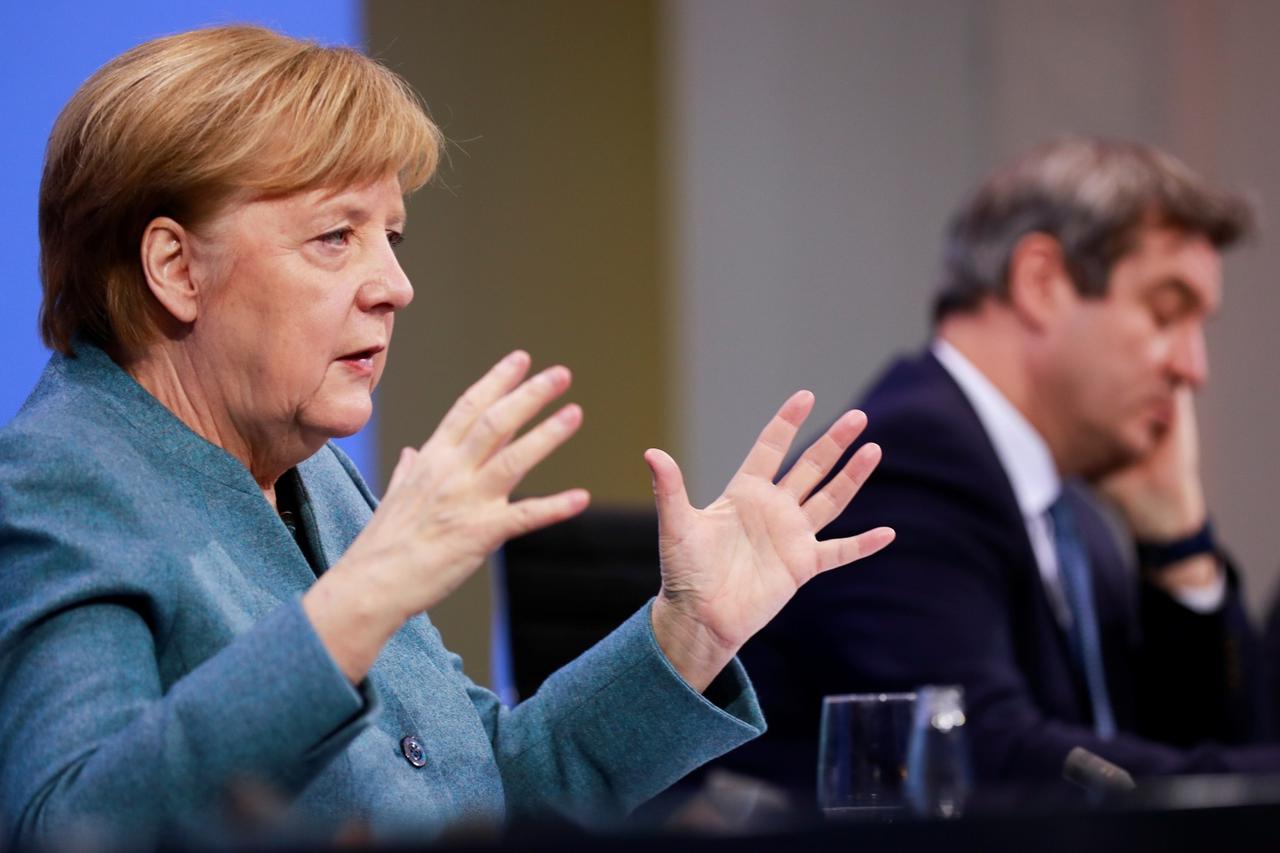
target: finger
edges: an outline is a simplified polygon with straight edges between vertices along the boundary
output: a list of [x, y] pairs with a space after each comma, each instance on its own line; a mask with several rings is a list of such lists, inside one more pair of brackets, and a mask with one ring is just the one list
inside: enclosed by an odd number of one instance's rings
[[530, 356], [522, 350], [515, 350], [496, 364], [480, 379], [468, 388], [449, 410], [432, 436], [432, 440], [438, 438], [451, 444], [458, 444], [468, 432], [476, 419], [496, 401], [516, 387], [527, 371], [531, 362]]
[[802, 509], [816, 531], [825, 527], [841, 513], [860, 489], [882, 458], [881, 447], [874, 443], [868, 443], [859, 448], [840, 471], [824, 486], [803, 504]]
[[583, 422], [582, 408], [576, 404], [569, 404], [500, 451], [485, 464], [486, 473], [492, 473], [499, 480], [499, 488], [505, 493], [509, 493], [531, 469], [540, 463], [574, 434]]
[[823, 436], [806, 450], [779, 484], [785, 490], [794, 496], [798, 502], [803, 502], [820, 482], [824, 479], [846, 450], [864, 429], [867, 422], [865, 414], [860, 411], [854, 410], [843, 414]]
[[401, 450], [400, 455], [395, 468], [392, 473], [386, 494], [398, 488], [396, 487], [407, 478], [409, 470], [413, 462], [417, 457], [418, 451], [412, 448], [406, 447]]
[[896, 533], [891, 527], [879, 527], [855, 536], [818, 542], [819, 573], [825, 571], [849, 564], [878, 552], [894, 540]]
[[509, 505], [510, 517], [504, 540], [529, 533], [567, 519], [579, 514], [589, 505], [590, 496], [587, 490], [578, 488], [569, 490], [553, 495], [519, 500]]
[[811, 392], [803, 390], [795, 393], [786, 401], [760, 434], [737, 473], [763, 477], [770, 480], [774, 478], [799, 428], [812, 409], [814, 398]]
[[478, 462], [482, 462], [507, 443], [515, 433], [552, 400], [566, 391], [571, 383], [571, 373], [566, 367], [557, 365], [542, 371], [487, 407], [473, 423], [462, 443], [467, 455]]
[[1198, 429], [1193, 390], [1187, 386], [1179, 389], [1175, 397], [1175, 411], [1174, 415], [1176, 433], [1180, 439], [1180, 450], [1190, 466], [1194, 468], [1198, 461]]
[[644, 459], [651, 471], [655, 501], [660, 523], [668, 531], [672, 531], [682, 523], [685, 514], [691, 509], [681, 470], [673, 458], [663, 450], [652, 448], [645, 452]]

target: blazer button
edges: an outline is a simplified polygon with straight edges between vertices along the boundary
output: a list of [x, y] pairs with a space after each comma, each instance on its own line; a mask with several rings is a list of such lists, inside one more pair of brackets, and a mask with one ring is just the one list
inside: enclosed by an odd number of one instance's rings
[[426, 765], [427, 761], [427, 757], [424, 749], [418, 738], [414, 736], [405, 736], [400, 743], [403, 755], [408, 762], [416, 768], [420, 768]]

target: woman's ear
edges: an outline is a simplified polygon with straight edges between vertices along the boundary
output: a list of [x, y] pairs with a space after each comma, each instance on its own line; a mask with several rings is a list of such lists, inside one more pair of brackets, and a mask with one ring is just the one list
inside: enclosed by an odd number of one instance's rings
[[1050, 326], [1075, 292], [1075, 287], [1067, 270], [1062, 248], [1057, 238], [1037, 232], [1025, 235], [1016, 243], [1010, 257], [1007, 277], [1009, 302], [1016, 315], [1033, 329], [1041, 331]]
[[141, 243], [141, 259], [143, 272], [150, 290], [157, 300], [176, 321], [185, 324], [195, 323], [199, 311], [199, 288], [192, 274], [193, 235], [170, 217], [158, 217], [146, 225]]

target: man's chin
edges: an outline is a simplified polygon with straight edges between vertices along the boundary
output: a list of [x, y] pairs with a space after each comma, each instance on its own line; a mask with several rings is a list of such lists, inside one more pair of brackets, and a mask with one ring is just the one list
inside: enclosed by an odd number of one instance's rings
[[1104, 448], [1098, 448], [1097, 452], [1081, 472], [1082, 478], [1089, 482], [1096, 482], [1138, 463], [1147, 457], [1156, 448], [1156, 440], [1125, 443], [1115, 442]]

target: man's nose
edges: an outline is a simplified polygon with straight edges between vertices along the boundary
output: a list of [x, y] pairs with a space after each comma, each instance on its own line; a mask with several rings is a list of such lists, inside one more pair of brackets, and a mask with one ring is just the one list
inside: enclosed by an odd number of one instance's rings
[[1202, 325], [1196, 324], [1183, 330], [1174, 341], [1171, 356], [1171, 370], [1177, 380], [1194, 388], [1202, 386], [1207, 380], [1209, 371], [1206, 341]]

